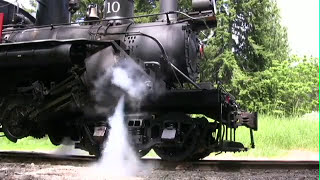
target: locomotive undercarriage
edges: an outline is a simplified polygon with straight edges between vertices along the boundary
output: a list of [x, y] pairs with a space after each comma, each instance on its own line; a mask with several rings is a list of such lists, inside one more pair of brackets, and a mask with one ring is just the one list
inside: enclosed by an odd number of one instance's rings
[[[240, 126], [245, 126], [250, 128], [251, 143], [251, 147], [254, 148], [253, 131], [257, 129], [257, 113], [239, 112], [230, 99], [229, 94], [216, 89], [210, 90], [184, 90], [168, 92], [165, 97], [161, 97], [161, 102], [157, 102], [156, 106], [149, 105], [147, 109], [155, 112], [156, 108], [158, 113], [150, 115], [132, 114], [127, 116], [128, 126], [132, 139], [136, 148], [140, 150], [141, 155], [145, 155], [151, 148], [163, 159], [173, 161], [192, 160], [196, 160], [204, 158], [213, 152], [219, 153], [222, 152], [239, 152], [249, 150], [241, 143], [236, 141], [236, 129]], [[188, 97], [187, 101], [190, 103], [186, 105], [183, 101], [176, 101], [183, 97]], [[211, 99], [208, 101], [202, 101], [201, 96]], [[208, 111], [216, 106], [217, 110]], [[213, 103], [214, 99], [217, 101], [212, 105], [209, 102]]]
[[[241, 125], [249, 126], [252, 139], [252, 130], [257, 128], [257, 119], [256, 114], [243, 113], [235, 111], [226, 111], [232, 107], [232, 105], [222, 101], [221, 108], [217, 112], [221, 110], [222, 114], [207, 114], [205, 108], [208, 108], [208, 104], [196, 104], [203, 109], [197, 112], [192, 110], [185, 106], [185, 110], [180, 108], [178, 103], [173, 106], [169, 109], [161, 109], [159, 105], [158, 107], [146, 106], [141, 109], [148, 107], [150, 111], [142, 113], [127, 112], [126, 120], [132, 145], [142, 157], [152, 149], [164, 160], [176, 161], [201, 159], [213, 152], [235, 152], [248, 150], [242, 144], [236, 141], [236, 128]], [[30, 114], [35, 114], [36, 101], [32, 100], [32, 95], [26, 95], [19, 101], [17, 97], [3, 101], [2, 105], [5, 106], [5, 101], [10, 101], [9, 105], [2, 114], [2, 128], [7, 138], [14, 142], [23, 137], [32, 136], [37, 138], [41, 138], [48, 135], [52, 143], [56, 145], [60, 145], [66, 137], [71, 140], [76, 142], [75, 147], [83, 149], [95, 155], [100, 155], [104, 142], [108, 135], [109, 126], [104, 116], [89, 115], [83, 112], [75, 110], [76, 108], [69, 108], [74, 110], [73, 111], [66, 110], [65, 107], [76, 107], [84, 102], [78, 99], [85, 97], [85, 93], [81, 93], [81, 90], [75, 91], [75, 86], [68, 100], [55, 101], [49, 102], [46, 106], [51, 108], [55, 106], [54, 112], [48, 112], [44, 113], [45, 109], [35, 118], [30, 119]], [[184, 92], [178, 92], [189, 96], [189, 101], [198, 100], [199, 92], [192, 92], [187, 90]], [[206, 93], [211, 92], [212, 96], [223, 98], [228, 95], [216, 90], [200, 90]], [[65, 87], [72, 82], [73, 86], [78, 84], [75, 79], [63, 82]], [[204, 115], [218, 120], [208, 120]], [[190, 93], [195, 93], [194, 97], [190, 97]], [[170, 108], [170, 103], [165, 106]], [[252, 140], [252, 146], [254, 146], [253, 138]], [[192, 114], [202, 114], [203, 115], [193, 115]], [[172, 92], [176, 96], [176, 92]], [[35, 89], [32, 90], [34, 94]]]

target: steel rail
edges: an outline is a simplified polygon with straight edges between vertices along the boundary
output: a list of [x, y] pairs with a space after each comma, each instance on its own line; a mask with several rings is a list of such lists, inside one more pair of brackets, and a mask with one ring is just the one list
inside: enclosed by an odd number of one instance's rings
[[55, 162], [68, 161], [72, 162], [73, 161], [82, 163], [93, 162], [97, 160], [98, 160], [95, 156], [79, 155], [66, 155], [47, 153], [34, 152], [8, 151], [0, 151], [0, 163], [3, 162], [32, 162], [34, 161], [35, 163], [40, 162]]
[[[235, 171], [243, 169], [297, 169], [319, 169], [319, 161], [304, 161], [264, 160], [204, 160], [188, 162], [173, 162], [165, 161], [158, 159], [143, 158], [141, 161], [146, 164], [152, 165], [155, 169], [176, 170], [199, 170], [208, 171], [212, 170], [217, 171], [231, 170]], [[67, 164], [71, 163], [74, 165], [82, 165], [97, 162], [98, 158], [91, 156], [86, 156], [76, 155], [66, 156], [54, 154], [41, 153], [27, 152], [12, 152], [7, 151], [3, 152], [0, 152], [0, 162], [2, 163], [6, 162], [17, 163], [37, 163], [60, 164]]]

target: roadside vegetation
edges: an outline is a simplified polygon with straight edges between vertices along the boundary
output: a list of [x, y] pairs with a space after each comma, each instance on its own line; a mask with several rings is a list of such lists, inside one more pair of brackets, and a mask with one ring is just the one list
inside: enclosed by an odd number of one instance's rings
[[[292, 150], [299, 150], [306, 151], [319, 152], [319, 118], [302, 116], [303, 117], [282, 117], [282, 118], [270, 115], [260, 115], [258, 127], [258, 131], [254, 132], [255, 149], [251, 149], [247, 152], [243, 152], [235, 155], [237, 156], [260, 157], [279, 157], [284, 155]], [[236, 139], [241, 142], [243, 142], [245, 146], [250, 147], [250, 136], [248, 128], [239, 128]]]

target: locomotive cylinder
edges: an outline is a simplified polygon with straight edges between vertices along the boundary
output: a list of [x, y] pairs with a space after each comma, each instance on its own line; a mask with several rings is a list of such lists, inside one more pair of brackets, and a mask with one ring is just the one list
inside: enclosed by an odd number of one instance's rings
[[[104, 5], [104, 19], [125, 18], [128, 17], [133, 17], [134, 15], [134, 1], [132, 0], [105, 0]], [[119, 25], [120, 24], [125, 24], [133, 22], [133, 20], [131, 19], [121, 19], [117, 20], [111, 21], [111, 23]]]
[[68, 9], [69, 7], [69, 0], [38, 0], [38, 7], [36, 15], [36, 24], [37, 26], [55, 24], [65, 23], [69, 23], [70, 21], [70, 13]]

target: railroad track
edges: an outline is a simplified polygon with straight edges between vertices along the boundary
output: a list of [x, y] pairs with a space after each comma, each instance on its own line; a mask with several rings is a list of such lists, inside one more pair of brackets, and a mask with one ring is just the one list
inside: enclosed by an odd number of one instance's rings
[[[163, 161], [159, 159], [146, 159], [142, 159], [142, 163], [151, 164], [155, 169], [176, 170], [217, 170], [221, 171], [226, 170], [256, 169], [286, 169], [290, 170], [295, 169], [319, 169], [319, 161], [281, 161], [267, 160], [269, 161], [261, 160], [256, 161], [248, 160], [205, 160], [189, 162], [173, 162]], [[0, 152], [0, 163], [43, 163], [65, 165], [65, 164], [69, 165], [82, 166], [98, 161], [98, 159], [93, 156], [66, 156], [51, 154], [44, 153], [22, 152]]]

